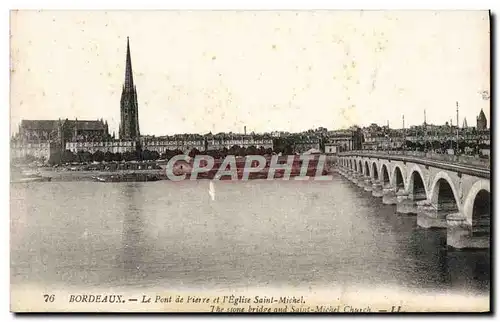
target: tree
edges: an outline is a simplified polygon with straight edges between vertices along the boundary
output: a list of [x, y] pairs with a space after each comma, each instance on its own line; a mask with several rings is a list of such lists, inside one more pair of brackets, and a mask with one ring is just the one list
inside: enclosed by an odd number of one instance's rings
[[172, 155], [172, 151], [168, 150], [165, 150], [161, 155], [161, 159], [165, 159], [166, 160], [170, 159], [170, 158]]
[[442, 147], [446, 150], [448, 149], [452, 149], [456, 148], [456, 144], [451, 140], [448, 140], [442, 143]]
[[248, 149], [245, 147], [239, 147], [238, 154], [236, 155], [240, 156], [244, 156], [248, 155]]
[[257, 155], [258, 153], [258, 152], [257, 148], [253, 145], [251, 146], [249, 146], [246, 150], [246, 155]]
[[92, 156], [93, 161], [96, 162], [102, 162], [104, 159], [104, 153], [101, 151], [99, 150], [95, 152]]
[[76, 159], [81, 163], [91, 162], [92, 160], [92, 155], [90, 152], [86, 151], [85, 151], [79, 150], [76, 155]]
[[119, 161], [123, 160], [123, 155], [119, 152], [115, 153], [114, 153], [113, 157], [113, 161], [115, 161], [119, 162]]
[[459, 148], [462, 152], [464, 150], [466, 146], [468, 146], [467, 142], [463, 140], [460, 140], [458, 146], [459, 144]]
[[439, 141], [435, 140], [431, 143], [432, 150], [437, 150], [441, 149], [441, 143]]
[[177, 155], [180, 155], [184, 153], [181, 150], [177, 149], [173, 150], [167, 150], [163, 153], [162, 154], [161, 158], [168, 160]]
[[157, 151], [154, 151], [146, 150], [147, 152], [143, 157], [144, 160], [155, 160], [159, 159], [160, 155]]
[[38, 160], [39, 159], [34, 156], [30, 154], [26, 154], [24, 158], [24, 162], [29, 163], [30, 163], [34, 162]]
[[133, 158], [133, 160], [139, 161], [143, 160], [142, 158], [142, 154], [140, 150], [136, 150], [132, 152]]
[[61, 154], [60, 150], [57, 149], [51, 153], [49, 158], [48, 163], [52, 165], [59, 164], [61, 163], [62, 154]]
[[228, 151], [228, 155], [236, 155], [234, 156], [240, 155], [241, 148], [237, 145], [233, 145]]
[[209, 156], [214, 157], [212, 158], [217, 159], [219, 155], [219, 151], [217, 150], [210, 150], [206, 151], [206, 154]]
[[61, 158], [61, 162], [66, 163], [76, 162], [77, 160], [77, 158], [75, 154], [69, 150], [65, 150], [62, 155]]
[[195, 156], [200, 154], [200, 151], [198, 149], [194, 148], [189, 152], [188, 156], [189, 154], [189, 157], [194, 158]]
[[125, 151], [122, 155], [123, 160], [129, 162], [127, 161], [131, 161], [134, 160], [135, 156], [134, 153], [133, 153], [129, 151]]
[[113, 159], [113, 154], [109, 151], [107, 151], [104, 155], [104, 161], [109, 162], [111, 162]]
[[141, 154], [141, 160], [151, 160], [151, 152], [147, 149], [145, 150], [143, 150]]

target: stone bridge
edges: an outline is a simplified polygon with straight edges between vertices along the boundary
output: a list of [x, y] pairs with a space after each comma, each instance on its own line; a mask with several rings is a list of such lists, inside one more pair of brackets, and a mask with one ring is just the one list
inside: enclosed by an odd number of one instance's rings
[[377, 153], [356, 151], [340, 153], [337, 161], [338, 172], [365, 190], [370, 191], [374, 197], [381, 197], [384, 204], [395, 204], [397, 214], [417, 214], [417, 224], [424, 228], [440, 228], [447, 229], [447, 245], [456, 248], [489, 248], [490, 238], [490, 173], [489, 166], [471, 165], [405, 155], [392, 155], [381, 152]]

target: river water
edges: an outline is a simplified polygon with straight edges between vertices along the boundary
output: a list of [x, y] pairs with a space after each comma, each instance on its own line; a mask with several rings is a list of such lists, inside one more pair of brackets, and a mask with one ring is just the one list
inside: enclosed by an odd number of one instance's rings
[[223, 181], [215, 183], [215, 200], [209, 194], [209, 181], [201, 181], [125, 183], [57, 182], [11, 185], [11, 282], [12, 286], [35, 285], [98, 286], [102, 288], [127, 285], [134, 287], [224, 288], [243, 287], [310, 287], [359, 286], [365, 288], [386, 286], [415, 291], [434, 290], [482, 295], [488, 295], [490, 287], [490, 251], [447, 251], [445, 231], [417, 228], [416, 216], [396, 215], [394, 206], [386, 205], [335, 173], [332, 181], [274, 181], [258, 180], [242, 182]]

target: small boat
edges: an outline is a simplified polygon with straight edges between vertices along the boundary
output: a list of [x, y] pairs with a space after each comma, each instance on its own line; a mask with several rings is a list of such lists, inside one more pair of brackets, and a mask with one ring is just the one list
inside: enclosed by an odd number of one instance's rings
[[92, 177], [95, 181], [100, 182], [144, 182], [157, 181], [161, 179], [159, 175], [151, 174], [131, 173], [127, 173], [129, 174], [117, 174], [106, 176], [96, 176]]
[[51, 177], [46, 177], [42, 176], [39, 172], [33, 171], [17, 171], [17, 169], [13, 169], [11, 177], [11, 182], [14, 183], [21, 183], [42, 182], [49, 182], [51, 181]]
[[210, 181], [209, 186], [209, 194], [213, 202], [215, 199], [215, 189], [213, 181]]
[[19, 183], [40, 182], [49, 182], [51, 181], [51, 177], [36, 176], [38, 177], [32, 176], [34, 177], [30, 177], [18, 178], [17, 180], [13, 180], [12, 182]]
[[100, 182], [106, 182], [106, 179], [98, 176], [93, 176], [92, 178], [97, 181]]

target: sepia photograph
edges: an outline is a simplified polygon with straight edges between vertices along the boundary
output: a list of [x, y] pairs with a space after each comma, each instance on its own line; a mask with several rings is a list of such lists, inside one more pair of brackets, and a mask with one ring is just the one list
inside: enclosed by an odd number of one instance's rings
[[338, 313], [491, 312], [491, 193], [490, 184], [492, 115], [490, 93], [491, 14], [484, 10], [24, 10], [10, 10], [10, 312], [168, 312], [243, 313]]

